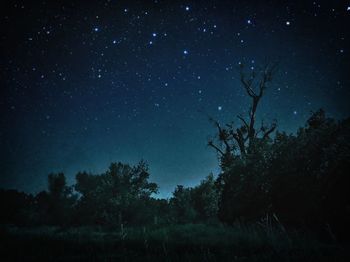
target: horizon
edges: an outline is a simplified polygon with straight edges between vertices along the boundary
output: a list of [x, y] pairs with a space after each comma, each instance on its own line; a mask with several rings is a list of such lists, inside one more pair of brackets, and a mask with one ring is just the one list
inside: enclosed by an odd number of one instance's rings
[[[108, 163], [106, 167], [98, 171], [80, 169], [70, 174], [66, 174], [65, 172], [58, 170], [49, 173], [46, 175], [52, 174], [63, 173], [67, 180], [67, 185], [72, 187], [75, 193], [77, 193], [73, 186], [75, 185], [76, 181], [76, 174], [82, 172], [86, 172], [92, 175], [102, 175], [107, 171], [110, 164], [120, 162], [132, 166], [137, 165], [137, 163], [143, 160], [148, 164], [150, 176], [150, 182], [154, 182], [158, 184], [158, 182], [153, 180], [152, 169], [152, 165], [145, 159], [140, 159], [139, 161], [133, 162], [123, 162], [118, 160], [114, 161]], [[163, 199], [168, 200], [171, 198], [176, 186], [181, 185], [186, 187], [193, 188], [199, 185], [201, 181], [205, 179], [208, 175], [212, 174], [215, 178], [219, 175], [221, 171], [219, 165], [219, 161], [215, 153], [216, 157], [217, 165], [215, 172], [209, 172], [205, 175], [199, 176], [199, 180], [195, 180], [190, 182], [177, 184], [171, 188], [172, 185], [168, 186], [169, 190], [164, 190], [158, 185], [158, 193], [152, 193], [152, 196], [156, 199]], [[11, 190], [17, 190], [17, 191], [35, 195], [43, 191], [47, 190], [48, 183], [46, 180], [46, 187], [39, 189], [35, 191], [28, 191], [22, 190], [18, 188], [12, 187], [14, 188], [0, 188], [0, 189]], [[296, 129], [297, 130], [286, 132], [288, 131], [280, 130], [278, 128], [278, 124], [275, 132], [271, 136], [272, 140], [274, 138], [277, 132], [287, 133], [289, 135], [296, 135], [296, 132], [301, 128], [305, 127], [305, 123], [301, 126]], [[345, 120], [350, 117], [350, 116], [343, 118], [334, 118], [334, 120], [339, 121]], [[207, 145], [208, 150], [214, 151]], [[330, 114], [329, 116], [326, 111], [326, 117], [331, 117]], [[309, 115], [311, 116], [312, 111]]]

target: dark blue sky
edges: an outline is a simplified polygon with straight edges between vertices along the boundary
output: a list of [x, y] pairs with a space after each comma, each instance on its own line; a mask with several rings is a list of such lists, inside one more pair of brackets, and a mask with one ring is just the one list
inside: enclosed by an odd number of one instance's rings
[[208, 120], [207, 114], [223, 122], [234, 120], [237, 114], [248, 112], [248, 101], [238, 79], [238, 65], [241, 61], [248, 68], [256, 68], [267, 60], [279, 60], [279, 69], [258, 110], [259, 118], [278, 120], [278, 129], [293, 132], [304, 123], [311, 111], [323, 107], [331, 117], [342, 118], [349, 115], [350, 29], [350, 2], [331, 1], [109, 1], [41, 1], [10, 1], [1, 12], [1, 131], [0, 135], [1, 163], [0, 186], [34, 192], [45, 189], [47, 173], [63, 171], [72, 183], [77, 172], [83, 170], [99, 173], [105, 171], [111, 161], [135, 163], [144, 158], [150, 165], [151, 179], [160, 185], [160, 196], [167, 197], [177, 184], [194, 185], [211, 172], [218, 173], [218, 162], [214, 151], [207, 147], [208, 138], [216, 131]]

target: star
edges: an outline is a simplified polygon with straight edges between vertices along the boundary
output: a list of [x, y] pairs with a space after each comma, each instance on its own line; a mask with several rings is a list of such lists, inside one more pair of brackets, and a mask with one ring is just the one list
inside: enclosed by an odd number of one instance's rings
[[191, 10], [190, 9], [189, 6], [186, 6], [185, 9], [187, 11]]
[[221, 111], [222, 110], [222, 106], [218, 106], [218, 111]]
[[249, 18], [247, 21], [248, 24], [252, 24], [252, 22]]
[[96, 26], [93, 30], [96, 32], [100, 31], [99, 30], [98, 26], [97, 28]]
[[184, 50], [183, 53], [185, 55], [187, 55], [189, 52], [186, 50]]
[[290, 21], [286, 21], [286, 25], [289, 26], [290, 25]]
[[293, 114], [296, 115], [299, 113], [295, 110], [294, 112], [293, 110]]
[[158, 35], [156, 33], [152, 33], [152, 36], [155, 37]]

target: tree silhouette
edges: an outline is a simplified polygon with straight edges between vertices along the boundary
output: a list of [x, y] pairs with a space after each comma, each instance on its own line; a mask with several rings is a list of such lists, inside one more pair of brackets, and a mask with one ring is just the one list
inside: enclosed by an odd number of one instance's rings
[[104, 173], [100, 175], [93, 175], [85, 173], [78, 173], [76, 177], [77, 182], [75, 188], [81, 195], [78, 205], [79, 221], [84, 221], [88, 223], [109, 224], [136, 223], [136, 220], [142, 220], [140, 213], [146, 209], [146, 204], [149, 200], [152, 194], [157, 192], [158, 188], [157, 184], [148, 181], [150, 175], [148, 170], [148, 166], [144, 161], [140, 161], [136, 166], [132, 166], [118, 162], [119, 163], [111, 163], [108, 170]]
[[50, 223], [57, 224], [66, 224], [70, 223], [71, 217], [72, 217], [73, 207], [76, 201], [76, 196], [73, 194], [72, 187], [68, 186], [67, 187], [65, 175], [62, 173], [55, 174], [53, 173], [48, 175], [48, 210], [47, 210], [49, 218]]
[[265, 91], [272, 80], [277, 67], [277, 63], [268, 63], [260, 69], [253, 69], [247, 73], [243, 64], [240, 64], [240, 81], [246, 93], [251, 100], [251, 104], [249, 110], [249, 115], [245, 118], [241, 115], [237, 116], [241, 123], [237, 128], [233, 123], [227, 124], [223, 128], [219, 122], [210, 117], [210, 120], [218, 130], [216, 141], [212, 140], [209, 140], [208, 145], [213, 148], [220, 156], [221, 162], [221, 166], [225, 168], [230, 165], [235, 157], [238, 156], [243, 159], [252, 151], [257, 140], [265, 140], [269, 138], [270, 134], [274, 132], [276, 128], [276, 122], [274, 122], [270, 125], [265, 125], [263, 121], [258, 129], [256, 126], [256, 114], [259, 103], [265, 93]]
[[258, 128], [256, 122], [256, 117], [259, 104], [272, 80], [277, 68], [277, 63], [267, 63], [262, 67], [247, 71], [242, 63], [239, 68], [240, 82], [245, 92], [250, 99], [249, 115], [245, 117], [241, 115], [236, 116], [240, 123], [237, 127], [233, 122], [222, 127], [219, 122], [209, 118], [214, 124], [218, 131], [216, 141], [209, 140], [208, 145], [213, 148], [219, 154], [222, 171], [219, 175], [216, 183], [221, 193], [219, 204], [219, 217], [222, 221], [231, 223], [238, 218], [250, 221], [255, 220], [264, 215], [268, 211], [269, 201], [269, 196], [267, 192], [270, 186], [267, 169], [264, 168], [269, 164], [269, 144], [270, 136], [276, 129], [276, 121], [269, 125], [265, 125], [263, 120]]

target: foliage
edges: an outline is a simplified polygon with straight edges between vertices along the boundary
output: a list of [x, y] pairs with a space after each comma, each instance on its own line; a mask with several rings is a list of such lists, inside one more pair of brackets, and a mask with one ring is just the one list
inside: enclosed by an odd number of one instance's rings
[[47, 207], [48, 223], [53, 224], [61, 224], [65, 225], [70, 224], [71, 216], [75, 203], [76, 199], [76, 195], [73, 194], [73, 188], [66, 185], [66, 179], [64, 173], [60, 173], [56, 174], [50, 174], [48, 177], [48, 190], [47, 197], [42, 197], [37, 200], [48, 201], [47, 203], [41, 203], [48, 206]]
[[125, 223], [130, 223], [141, 222], [142, 218], [141, 219], [135, 210], [146, 210], [146, 204], [149, 202], [151, 194], [156, 193], [158, 188], [156, 184], [148, 182], [149, 175], [147, 163], [141, 161], [138, 165], [133, 167], [126, 164], [118, 163], [112, 163], [109, 168], [104, 174], [96, 176], [85, 173], [78, 173], [76, 177], [77, 182], [75, 188], [81, 195], [78, 205], [78, 214], [83, 214], [76, 219], [80, 223], [93, 223], [113, 225]]
[[217, 217], [219, 192], [216, 187], [215, 181], [213, 175], [211, 174], [205, 178], [207, 179], [202, 180], [198, 186], [191, 188], [186, 188], [182, 185], [178, 185], [173, 193], [173, 196], [170, 200], [170, 208], [172, 212], [176, 222], [180, 223], [199, 222], [215, 222]]
[[268, 140], [256, 145], [255, 149], [243, 159], [238, 158], [220, 174], [218, 181], [222, 188], [219, 216], [222, 221], [232, 224], [235, 220], [252, 221], [257, 221], [268, 213], [277, 215], [283, 223], [311, 228], [327, 228], [329, 234], [341, 237], [343, 230], [349, 228], [347, 221], [350, 217], [349, 203], [350, 195], [348, 190], [349, 184], [349, 177], [347, 173], [350, 168], [349, 161], [350, 144], [349, 143], [350, 119], [337, 122], [326, 117], [323, 110], [319, 110], [310, 117], [305, 128], [300, 128], [296, 136], [278, 132], [273, 140]]
[[176, 218], [176, 222], [181, 223], [185, 223], [194, 220], [196, 216], [196, 212], [194, 208], [193, 207], [191, 196], [192, 190], [191, 188], [186, 188], [182, 185], [178, 185], [173, 193], [173, 197], [170, 201], [171, 208], [175, 218]]

